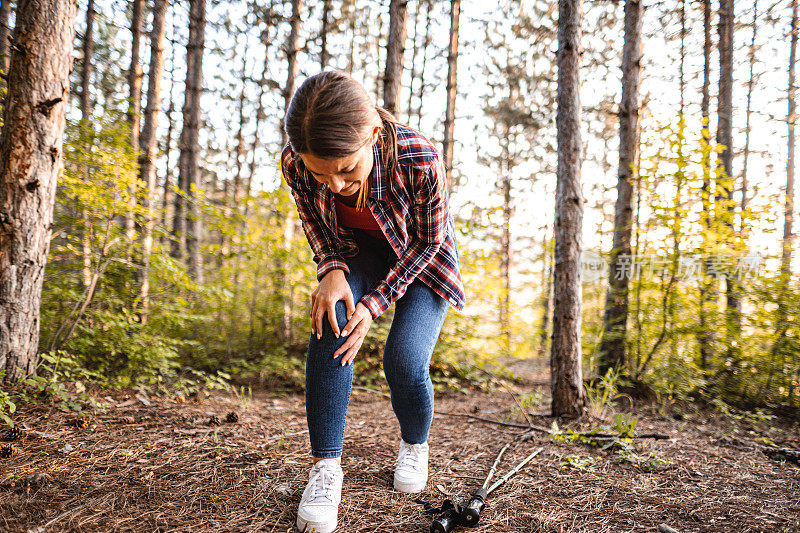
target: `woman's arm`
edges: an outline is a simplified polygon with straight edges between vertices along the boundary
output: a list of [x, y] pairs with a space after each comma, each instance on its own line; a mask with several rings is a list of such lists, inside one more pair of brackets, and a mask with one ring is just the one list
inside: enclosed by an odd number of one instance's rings
[[305, 234], [313, 252], [313, 260], [317, 265], [317, 278], [319, 282], [329, 272], [336, 269], [342, 269], [348, 276], [350, 271], [342, 256], [338, 253], [335, 245], [336, 237], [324, 221], [321, 214], [314, 204], [314, 191], [309, 188], [298, 174], [299, 170], [295, 163], [288, 142], [281, 154], [281, 168], [283, 176], [293, 195]]
[[393, 302], [404, 294], [408, 286], [432, 259], [445, 239], [447, 221], [449, 213], [446, 179], [440, 158], [436, 157], [428, 168], [417, 173], [412, 207], [416, 224], [416, 233], [411, 236], [409, 245], [383, 280], [375, 288], [364, 295], [359, 301], [365, 305], [374, 319], [384, 312]]

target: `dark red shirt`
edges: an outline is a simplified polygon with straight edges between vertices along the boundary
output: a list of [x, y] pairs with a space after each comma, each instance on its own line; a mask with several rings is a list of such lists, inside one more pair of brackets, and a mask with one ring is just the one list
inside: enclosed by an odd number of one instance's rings
[[[433, 144], [419, 132], [403, 124], [397, 124], [398, 167], [393, 176], [388, 176], [384, 154], [378, 144], [373, 145], [373, 167], [369, 176], [371, 188], [365, 203], [398, 257], [385, 279], [360, 299], [375, 319], [404, 294], [410, 282], [418, 278], [459, 310], [464, 310], [465, 294], [460, 274], [460, 263], [453, 218], [449, 210], [448, 188], [441, 158]], [[357, 255], [358, 249], [352, 230], [338, 222], [333, 194], [327, 185], [320, 183], [306, 170], [301, 158], [295, 155], [288, 141], [282, 152], [281, 161], [282, 174], [292, 192], [304, 230], [312, 250], [319, 281], [328, 271], [339, 268], [349, 275], [349, 269], [343, 258]]]
[[362, 229], [370, 235], [377, 238], [386, 239], [372, 213], [368, 208], [358, 209], [347, 204], [334, 195], [337, 219], [341, 224], [349, 228], [355, 228]]

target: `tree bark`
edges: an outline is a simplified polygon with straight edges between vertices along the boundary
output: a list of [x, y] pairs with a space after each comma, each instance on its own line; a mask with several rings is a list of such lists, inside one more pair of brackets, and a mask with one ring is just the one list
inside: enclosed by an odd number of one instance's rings
[[410, 82], [408, 88], [408, 103], [405, 111], [406, 113], [406, 124], [410, 124], [413, 111], [412, 101], [414, 94], [414, 84], [417, 74], [416, 65], [417, 67], [418, 45], [418, 40], [417, 38], [419, 33], [420, 5], [417, 4], [414, 14], [412, 49], [410, 71]]
[[417, 129], [421, 128], [423, 101], [426, 89], [425, 74], [428, 54], [428, 50], [432, 41], [431, 32], [431, 13], [433, 4], [433, 0], [426, 0], [426, 28], [424, 44], [423, 45], [423, 55], [419, 78], [418, 101], [418, 106], [416, 111], [417, 119]]
[[[11, 12], [11, 0], [0, 0], [0, 68], [6, 76], [8, 73], [10, 63], [9, 46], [9, 19]], [[5, 79], [0, 79], [0, 88], [7, 88], [7, 83]]]
[[181, 153], [179, 166], [182, 181], [186, 184], [187, 206], [191, 216], [187, 216], [186, 227], [186, 247], [188, 258], [189, 275], [198, 283], [203, 283], [202, 256], [200, 249], [202, 222], [199, 204], [195, 196], [199, 192], [202, 185], [199, 164], [199, 143], [198, 139], [201, 115], [200, 100], [202, 92], [202, 64], [204, 48], [205, 18], [205, 0], [190, 0], [189, 13], [189, 39], [187, 45], [187, 74], [183, 112], [183, 128], [181, 134]]
[[[162, 224], [164, 228], [168, 228], [169, 224], [170, 206], [174, 205], [173, 196], [174, 192], [172, 188], [173, 166], [171, 161], [172, 147], [172, 142], [175, 126], [173, 118], [173, 114], [175, 109], [175, 100], [173, 95], [175, 86], [175, 56], [176, 46], [171, 46], [170, 75], [169, 106], [166, 112], [166, 118], [168, 126], [166, 137], [164, 141], [164, 152], [166, 159], [166, 170], [163, 184], [162, 201]], [[166, 243], [167, 236], [162, 233], [161, 241], [162, 245]], [[170, 19], [174, 21], [174, 11]], [[174, 31], [174, 22], [170, 25]]]
[[[720, 66], [719, 80], [717, 142], [725, 147], [717, 157], [724, 170], [724, 177], [720, 180], [722, 195], [717, 196], [718, 201], [723, 199], [727, 202], [728, 219], [725, 224], [730, 230], [728, 239], [734, 240], [732, 218], [735, 207], [733, 203], [734, 182], [732, 165], [733, 155], [732, 122], [733, 55], [734, 0], [720, 0], [718, 31], [719, 41], [718, 45]], [[726, 359], [731, 363], [728, 369], [732, 371], [739, 365], [741, 320], [740, 311], [740, 298], [737, 280], [734, 272], [728, 270], [725, 275], [726, 287], [726, 306], [725, 315], [727, 344]]]
[[[86, 14], [86, 27], [84, 33], [81, 67], [81, 90], [80, 101], [82, 120], [82, 128], [86, 131], [91, 118], [92, 110], [90, 97], [91, 73], [94, 44], [94, 35], [93, 26], [95, 13], [93, 0], [88, 0]], [[91, 241], [92, 229], [89, 211], [85, 207], [81, 210], [82, 232], [81, 239], [82, 243], [82, 259], [83, 263], [82, 274], [83, 289], [88, 289], [92, 278], [92, 256]], [[88, 164], [83, 170], [87, 182], [91, 181], [90, 168]]]
[[[699, 282], [700, 301], [699, 306], [699, 326], [698, 339], [700, 360], [699, 365], [703, 372], [707, 374], [713, 353], [714, 330], [711, 328], [706, 310], [716, 298], [716, 281], [708, 282], [705, 278], [709, 269], [709, 261], [703, 261], [703, 277]], [[711, 32], [711, 0], [703, 0], [703, 21], [704, 35], [703, 56], [704, 60], [701, 111], [701, 115], [703, 123], [703, 136], [706, 142], [710, 141], [710, 68], [712, 41]], [[713, 184], [710, 169], [710, 150], [706, 149], [703, 154], [701, 164], [703, 171], [703, 180], [701, 188], [702, 219], [706, 230], [703, 235], [703, 249], [709, 249], [712, 244], [708, 242], [711, 228], [711, 200], [710, 191]]]
[[[295, 82], [298, 68], [297, 63], [297, 57], [300, 27], [300, 19], [302, 7], [302, 0], [292, 0], [292, 11], [290, 33], [288, 37], [286, 46], [287, 62], [287, 78], [283, 93], [284, 97], [284, 112], [288, 107], [295, 90]], [[281, 146], [284, 147], [288, 140], [284, 127], [284, 117], [280, 118], [280, 130], [282, 142]]]
[[[285, 100], [284, 112], [288, 107], [294, 92], [294, 87], [298, 68], [296, 57], [297, 53], [300, 27], [300, 17], [302, 6], [302, 0], [293, 0], [291, 29], [287, 45], [287, 61], [288, 65], [286, 86], [284, 90]], [[283, 265], [283, 287], [288, 289], [288, 294], [284, 294], [282, 300], [283, 315], [282, 328], [283, 340], [290, 345], [293, 338], [292, 318], [293, 308], [293, 293], [290, 282], [291, 276], [290, 270]], [[284, 222], [284, 247], [287, 252], [286, 257], [288, 261], [290, 251], [292, 247], [296, 230], [295, 208], [287, 210]], [[283, 137], [283, 146], [288, 140], [283, 125], [283, 119], [281, 119], [281, 130]], [[288, 184], [285, 188], [288, 192]]]
[[[786, 302], [790, 289], [790, 282], [792, 274], [791, 265], [793, 241], [794, 185], [795, 159], [796, 88], [795, 83], [795, 69], [798, 34], [798, 11], [797, 0], [792, 0], [791, 4], [792, 10], [789, 67], [789, 75], [787, 97], [788, 104], [787, 115], [787, 176], [784, 200], [784, 222], [782, 248], [780, 268], [780, 292], [777, 311], [778, 335], [772, 351], [776, 353], [782, 346], [787, 334], [787, 318], [788, 312]], [[793, 394], [788, 394], [791, 399]]]
[[[457, 75], [458, 41], [460, 10], [460, 0], [451, 0], [450, 40], [448, 54], [447, 101], [444, 128], [443, 160], [450, 198], [454, 190], [454, 186], [452, 173], [453, 163], [454, 141], [453, 137], [455, 114], [455, 107], [457, 92]], [[409, 108], [409, 123], [410, 121], [410, 106]]]
[[639, 92], [641, 49], [642, 5], [639, 0], [628, 0], [625, 5], [624, 40], [622, 62], [622, 91], [619, 113], [620, 146], [616, 205], [615, 210], [613, 246], [610, 255], [609, 285], [606, 298], [603, 332], [599, 350], [599, 375], [603, 376], [611, 368], [622, 370], [626, 365], [626, 337], [628, 313], [629, 273], [631, 255], [633, 171], [638, 162]]
[[161, 102], [160, 93], [164, 67], [163, 51], [165, 35], [167, 0], [154, 0], [151, 39], [150, 65], [148, 79], [147, 105], [144, 116], [144, 124], [140, 140], [139, 179], [144, 183], [145, 191], [143, 202], [145, 221], [141, 237], [142, 243], [142, 254], [139, 274], [140, 296], [141, 300], [140, 323], [146, 324], [149, 312], [150, 292], [149, 274], [150, 270], [150, 257], [153, 246], [153, 233], [155, 225], [155, 211], [154, 206], [157, 188], [155, 161], [157, 149], [157, 131], [158, 119]]
[[542, 306], [543, 312], [542, 317], [540, 338], [539, 355], [542, 359], [546, 356], [548, 345], [548, 334], [550, 314], [550, 307], [552, 287], [552, 279], [553, 275], [552, 264], [549, 251], [550, 247], [549, 229], [546, 225], [542, 244], [543, 254], [542, 277], [543, 296], [542, 297]]
[[553, 338], [550, 361], [553, 416], [578, 417], [583, 413], [585, 402], [582, 374], [581, 322], [582, 318], [582, 292], [580, 274], [581, 233], [583, 206], [580, 178], [582, 156], [581, 149], [580, 65], [582, 6], [581, 0], [559, 0], [557, 65], [558, 73], [557, 116], [556, 121], [558, 153], [555, 230], [555, 262]]
[[387, 52], [383, 94], [384, 108], [398, 118], [400, 113], [400, 92], [402, 81], [404, 59], [405, 43], [407, 32], [406, 24], [407, 14], [407, 0], [391, 0], [389, 10], [390, 15], [389, 32], [387, 42]]
[[320, 66], [321, 70], [325, 70], [329, 58], [329, 54], [327, 48], [327, 38], [330, 22], [331, 0], [323, 0], [322, 26], [320, 38], [321, 42], [320, 44], [321, 48], [320, 53]]
[[15, 382], [26, 376], [34, 373], [38, 362], [39, 318], [43, 277], [50, 244], [50, 234], [57, 181], [63, 165], [63, 136], [65, 125], [65, 112], [69, 97], [76, 4], [73, 0], [19, 0], [8, 81], [9, 90], [3, 111], [4, 125], [0, 139], [0, 367], [5, 382]]
[[[141, 33], [145, 3], [144, 0], [133, 0], [132, 5], [131, 34], [131, 61], [128, 71], [129, 99], [127, 116], [130, 127], [131, 146], [138, 151], [140, 144], [140, 128], [142, 85], [143, 72], [141, 66], [140, 51]], [[130, 185], [129, 192], [130, 208], [124, 219], [124, 225], [129, 246], [128, 255], [130, 260], [132, 252], [132, 246], [135, 236], [135, 220], [133, 211], [137, 203], [135, 185]]]
[[[754, 70], [756, 53], [756, 45], [758, 14], [758, 0], [754, 0], [753, 9], [752, 36], [748, 54], [749, 66], [749, 75], [747, 87], [747, 91], [745, 117], [746, 122], [745, 129], [745, 143], [743, 157], [741, 211], [744, 216], [748, 201], [747, 195], [748, 193], [748, 186], [747, 175], [750, 150], [751, 110], [751, 103], [753, 90], [755, 82]], [[745, 219], [743, 215], [741, 232], [745, 232]]]

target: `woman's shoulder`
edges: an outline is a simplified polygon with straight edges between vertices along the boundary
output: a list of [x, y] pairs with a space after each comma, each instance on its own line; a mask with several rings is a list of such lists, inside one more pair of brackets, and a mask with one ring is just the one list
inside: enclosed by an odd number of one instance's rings
[[426, 169], [435, 164], [441, 159], [440, 153], [433, 143], [421, 132], [407, 125], [400, 123], [396, 123], [397, 133], [398, 163], [402, 165], [419, 168]]
[[280, 165], [283, 176], [287, 183], [292, 189], [303, 188], [309, 186], [304, 177], [304, 167], [301, 160], [292, 149], [288, 140], [281, 152]]

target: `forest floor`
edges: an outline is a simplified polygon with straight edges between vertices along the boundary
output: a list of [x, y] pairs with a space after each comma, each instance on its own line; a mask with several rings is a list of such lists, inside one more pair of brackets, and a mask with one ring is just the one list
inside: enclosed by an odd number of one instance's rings
[[[544, 450], [489, 498], [476, 532], [657, 531], [660, 523], [679, 531], [800, 531], [800, 467], [795, 463], [766, 456], [753, 440], [760, 434], [783, 446], [798, 446], [798, 430], [780, 422], [727, 416], [715, 409], [673, 404], [666, 415], [654, 405], [634, 406], [630, 411], [638, 420], [636, 433], [660, 432], [669, 439], [637, 439], [635, 456], [644, 461], [622, 462], [618, 454], [585, 444], [558, 442], [537, 430], [529, 440], [513, 439], [525, 430], [446, 413], [458, 413], [516, 423], [526, 423], [509, 390], [523, 393], [540, 390], [539, 398], [546, 399], [546, 381], [530, 372], [528, 381], [489, 392], [436, 392], [436, 412], [431, 432], [430, 478], [425, 492], [411, 496], [392, 489], [392, 476], [399, 438], [398, 426], [387, 397], [363, 388], [353, 390], [347, 420], [343, 466], [345, 474], [338, 532], [427, 532], [432, 519], [419, 501], [439, 505], [446, 496], [461, 501], [479, 484], [503, 444], [512, 442], [499, 468], [500, 474], [536, 448]], [[76, 416], [44, 405], [24, 405], [14, 417], [22, 433], [10, 458], [0, 459], [0, 532], [57, 531], [291, 531], [310, 465], [303, 393], [254, 393], [251, 401], [218, 392], [194, 400], [146, 398], [122, 391], [101, 391], [94, 394], [107, 408], [84, 414], [89, 427], [73, 424]], [[604, 422], [588, 417], [563, 425], [575, 430], [596, 427]], [[540, 415], [530, 417], [534, 425], [550, 427], [553, 419]], [[237, 422], [225, 422], [229, 411], [238, 413]], [[211, 415], [219, 417], [220, 425], [208, 425]], [[545, 401], [533, 410], [546, 411]]]

